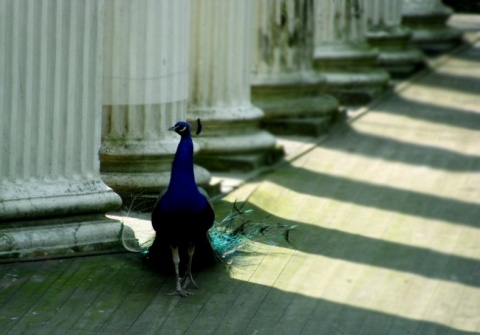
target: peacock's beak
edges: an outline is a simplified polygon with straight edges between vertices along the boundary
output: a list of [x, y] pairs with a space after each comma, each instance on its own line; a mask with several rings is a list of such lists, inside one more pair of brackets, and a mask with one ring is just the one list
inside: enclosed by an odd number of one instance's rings
[[167, 129], [170, 131], [174, 131], [177, 129], [175, 128], [177, 127], [173, 126]]

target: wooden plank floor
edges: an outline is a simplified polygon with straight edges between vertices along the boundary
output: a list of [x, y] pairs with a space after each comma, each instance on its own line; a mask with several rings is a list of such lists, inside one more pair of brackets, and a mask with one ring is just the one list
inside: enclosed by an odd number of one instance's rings
[[258, 246], [263, 252], [249, 258], [248, 262], [229, 274], [220, 266], [197, 274], [196, 279], [201, 289], [189, 298], [170, 297], [166, 295], [174, 286], [173, 278], [157, 275], [144, 266], [139, 255], [127, 253], [10, 264], [0, 264], [0, 334], [179, 334], [200, 335], [204, 334], [407, 335], [445, 335], [480, 334], [480, 34], [471, 34], [471, 44], [448, 56], [441, 57], [433, 62], [433, 69], [405, 83], [368, 109], [355, 112], [349, 121], [336, 127], [329, 136], [319, 139], [300, 154], [294, 155], [275, 170], [248, 182], [230, 194], [217, 208], [219, 217], [223, 216], [233, 200], [248, 201], [247, 207], [254, 208], [257, 215], [271, 214], [276, 221], [297, 225], [292, 237], [296, 248]]

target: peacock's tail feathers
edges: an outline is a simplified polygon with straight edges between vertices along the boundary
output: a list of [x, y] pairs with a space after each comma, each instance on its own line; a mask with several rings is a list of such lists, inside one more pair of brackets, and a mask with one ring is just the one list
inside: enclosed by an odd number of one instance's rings
[[253, 209], [243, 210], [244, 202], [239, 208], [235, 202], [229, 214], [221, 221], [215, 221], [213, 226], [208, 233], [208, 236], [213, 249], [220, 260], [227, 265], [232, 265], [237, 257], [257, 253], [259, 248], [259, 243], [275, 246], [285, 241], [292, 246], [290, 232], [297, 226], [271, 222], [270, 215], [260, 220], [256, 220], [252, 217]]
[[[242, 203], [239, 207], [235, 201], [230, 211], [222, 220], [216, 220], [207, 235], [209, 243], [214, 252], [216, 258], [224, 264], [231, 270], [233, 265], [242, 267], [251, 264], [247, 257], [258, 255], [269, 251], [265, 246], [277, 246], [281, 244], [293, 246], [290, 233], [297, 226], [273, 222], [272, 217], [268, 216], [259, 219], [254, 216], [254, 209], [243, 209], [246, 203]], [[122, 229], [121, 239], [124, 246], [127, 251], [141, 253], [147, 258], [151, 256], [151, 247], [155, 240], [155, 235], [141, 242], [134, 246], [128, 246], [127, 242]], [[130, 207], [123, 214], [129, 217], [131, 212], [137, 213], [134, 208]], [[169, 249], [165, 251], [167, 263], [171, 263], [171, 255]], [[202, 257], [201, 254], [195, 256], [197, 260]]]

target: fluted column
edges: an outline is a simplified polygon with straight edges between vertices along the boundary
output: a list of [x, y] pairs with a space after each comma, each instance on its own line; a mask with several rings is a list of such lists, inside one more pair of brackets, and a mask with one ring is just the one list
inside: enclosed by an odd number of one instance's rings
[[103, 2], [94, 0], [76, 1], [28, 0], [0, 1], [0, 141], [1, 145], [0, 176], [0, 258], [43, 256], [90, 251], [117, 247], [121, 223], [104, 218], [104, 212], [120, 207], [121, 198], [100, 180], [98, 152], [100, 145], [100, 131], [103, 36]]
[[367, 19], [368, 24], [367, 33], [367, 38], [370, 45], [378, 49], [380, 53], [377, 62], [378, 65], [389, 72], [392, 76], [399, 77], [403, 77], [410, 74], [415, 70], [419, 69], [423, 64], [423, 54], [419, 49], [411, 45], [411, 32], [407, 29], [403, 28], [401, 24], [402, 18], [402, 10], [403, 0], [370, 0], [370, 5], [368, 6]]
[[366, 24], [368, 0], [315, 0], [315, 35], [314, 68], [325, 76], [329, 92], [338, 97], [340, 101], [348, 104], [353, 103], [365, 103], [384, 90], [389, 80], [388, 72], [376, 68], [376, 63], [378, 56], [378, 51], [369, 45], [366, 38]]
[[[177, 122], [186, 118], [188, 91], [188, 65], [190, 0], [145, 0], [141, 1], [129, 0], [107, 0], [105, 13], [106, 21], [103, 110], [101, 164], [102, 176], [105, 182], [125, 198], [130, 194], [145, 193], [157, 193], [168, 185], [172, 159], [178, 143], [178, 136], [167, 129]], [[197, 166], [195, 170], [197, 182], [201, 184], [208, 184], [210, 176], [206, 170]]]
[[313, 0], [263, 0], [254, 2], [252, 17], [254, 17], [252, 59], [252, 102], [264, 111], [265, 117], [262, 123], [268, 129], [276, 133], [296, 133], [304, 135], [319, 135], [332, 121], [338, 109], [338, 101], [333, 96], [321, 93], [325, 80], [320, 74], [313, 71]]
[[264, 115], [262, 110], [252, 105], [250, 98], [251, 31], [252, 0], [199, 0], [192, 2], [190, 66], [190, 103], [188, 113], [188, 119], [202, 118], [204, 126], [204, 134], [196, 138], [201, 148], [195, 161], [211, 170], [251, 169], [267, 163], [275, 159], [275, 138], [269, 133], [260, 129], [259, 124]]
[[403, 0], [403, 24], [413, 32], [412, 39], [418, 46], [426, 51], [438, 52], [447, 50], [461, 42], [461, 31], [447, 25], [446, 22], [453, 13], [452, 9], [444, 5], [441, 0]]

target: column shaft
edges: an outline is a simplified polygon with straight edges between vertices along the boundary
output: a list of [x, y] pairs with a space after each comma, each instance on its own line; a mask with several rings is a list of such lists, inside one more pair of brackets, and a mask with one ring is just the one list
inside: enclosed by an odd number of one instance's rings
[[318, 135], [325, 130], [332, 121], [338, 109], [338, 101], [332, 96], [321, 93], [325, 80], [321, 75], [313, 71], [313, 0], [265, 0], [255, 2], [252, 15], [254, 17], [252, 59], [252, 102], [266, 113], [262, 123], [268, 129], [276, 133], [297, 133], [303, 135]]
[[204, 133], [196, 139], [201, 148], [196, 162], [212, 170], [251, 169], [270, 162], [275, 159], [275, 138], [269, 133], [259, 129], [259, 123], [264, 115], [262, 110], [252, 105], [250, 100], [251, 28], [252, 0], [234, 0], [230, 1], [216, 0], [201, 0], [192, 2], [192, 34], [190, 56], [190, 103], [188, 113], [188, 119], [202, 118], [204, 125]]
[[[140, 2], [133, 0], [107, 0], [106, 8], [105, 56], [101, 164], [102, 176], [108, 185], [121, 194], [124, 198], [132, 194], [145, 193], [157, 193], [168, 185], [172, 159], [178, 143], [178, 136], [167, 129], [176, 123], [186, 118], [188, 91], [188, 61], [190, 0], [145, 0]], [[210, 176], [206, 170], [197, 166], [195, 170], [197, 182], [203, 185], [208, 184]]]
[[376, 63], [379, 53], [369, 45], [366, 38], [367, 13], [370, 2], [365, 0], [315, 0], [315, 40], [314, 63], [315, 69], [325, 76], [328, 90], [342, 102], [346, 104], [363, 104], [368, 102], [385, 88], [389, 79], [388, 73], [383, 70], [376, 69]]

